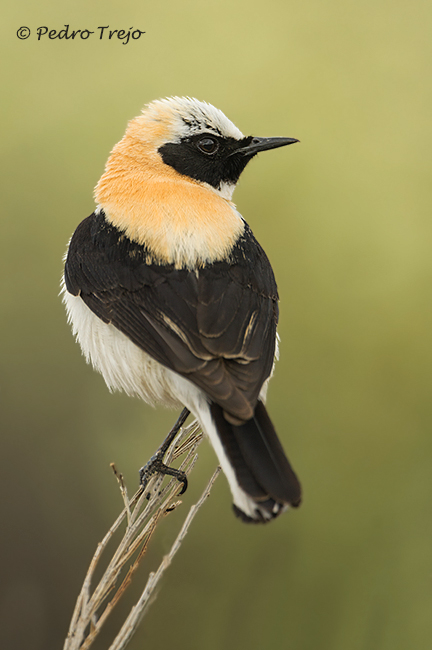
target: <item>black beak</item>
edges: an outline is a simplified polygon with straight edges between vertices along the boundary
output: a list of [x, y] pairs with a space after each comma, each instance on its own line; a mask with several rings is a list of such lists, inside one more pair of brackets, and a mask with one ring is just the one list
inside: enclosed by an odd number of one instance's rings
[[254, 137], [249, 144], [234, 151], [231, 155], [239, 153], [244, 155], [251, 156], [261, 151], [269, 150], [289, 145], [300, 141], [294, 138], [276, 137], [266, 138]]

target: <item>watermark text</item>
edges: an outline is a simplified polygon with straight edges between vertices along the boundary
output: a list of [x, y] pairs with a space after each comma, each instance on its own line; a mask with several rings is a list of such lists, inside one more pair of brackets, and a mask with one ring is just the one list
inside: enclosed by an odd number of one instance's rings
[[[146, 32], [142, 30], [132, 27], [128, 30], [124, 29], [110, 29], [110, 25], [100, 26], [92, 30], [86, 29], [71, 29], [69, 24], [65, 24], [63, 30], [52, 29], [47, 26], [39, 26], [34, 30], [38, 41], [45, 40], [87, 40], [91, 38], [99, 40], [106, 40], [121, 41], [123, 45], [127, 45], [131, 40], [139, 40]], [[22, 25], [17, 31], [17, 37], [21, 40], [25, 40], [31, 36], [31, 28]]]

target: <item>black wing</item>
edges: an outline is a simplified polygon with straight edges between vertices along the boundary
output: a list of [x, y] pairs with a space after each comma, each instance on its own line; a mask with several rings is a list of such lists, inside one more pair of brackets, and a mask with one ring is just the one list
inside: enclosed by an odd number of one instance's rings
[[128, 239], [124, 233], [108, 223], [102, 213], [89, 216], [79, 225], [71, 240], [65, 267], [66, 288], [74, 295], [79, 295], [91, 310], [106, 323], [111, 323], [142, 349], [162, 364], [187, 378], [206, 392], [214, 402], [218, 403], [233, 422], [251, 419], [262, 384], [270, 374], [273, 361], [278, 313], [276, 285], [270, 263], [248, 226], [231, 253], [229, 261], [217, 262], [194, 271], [150, 263], [146, 248]]

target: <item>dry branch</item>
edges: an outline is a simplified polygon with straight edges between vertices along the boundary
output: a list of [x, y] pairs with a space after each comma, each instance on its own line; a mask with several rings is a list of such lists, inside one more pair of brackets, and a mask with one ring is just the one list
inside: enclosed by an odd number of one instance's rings
[[[182, 502], [174, 499], [182, 487], [174, 477], [162, 488], [164, 477], [158, 474], [151, 478], [145, 490], [140, 489], [130, 500], [123, 477], [112, 464], [113, 470], [118, 481], [125, 507], [98, 546], [92, 559], [74, 610], [68, 634], [64, 646], [64, 650], [88, 650], [98, 635], [104, 623], [130, 584], [147, 549], [150, 540], [158, 524], [162, 518], [174, 510]], [[145, 588], [113, 642], [109, 650], [124, 650], [136, 630], [153, 593], [156, 585], [180, 546], [196, 513], [207, 497], [220, 470], [218, 467], [198, 502], [192, 507], [168, 555], [164, 557], [157, 571], [150, 574]], [[196, 450], [202, 439], [202, 433], [197, 423], [193, 422], [190, 426], [181, 429], [175, 441], [166, 454], [165, 463], [170, 464], [181, 456], [186, 455], [179, 468], [189, 475], [197, 459]], [[126, 519], [126, 528], [122, 538], [98, 584], [92, 590], [92, 582], [96, 568], [103, 553], [113, 536]], [[126, 563], [132, 560], [132, 564], [122, 579]]]

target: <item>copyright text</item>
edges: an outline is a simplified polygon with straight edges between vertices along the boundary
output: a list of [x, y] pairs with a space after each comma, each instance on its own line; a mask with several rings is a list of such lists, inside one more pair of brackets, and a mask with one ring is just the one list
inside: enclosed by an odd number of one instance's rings
[[[138, 40], [147, 32], [131, 27], [127, 30], [123, 29], [110, 29], [110, 25], [100, 26], [92, 30], [86, 29], [71, 29], [69, 24], [65, 24], [63, 29], [58, 30], [49, 28], [48, 26], [41, 26], [35, 29], [38, 41], [42, 40], [86, 40], [90, 38], [108, 41], [108, 40], [121, 41], [123, 45], [127, 45], [130, 40]], [[31, 32], [30, 28], [24, 26], [17, 29], [17, 37], [21, 40], [25, 40], [31, 36]]]

